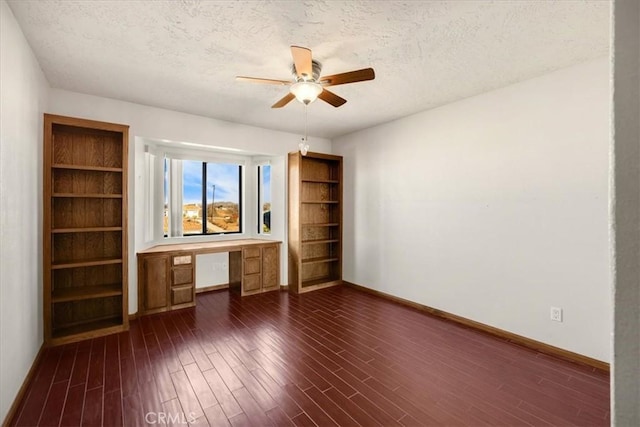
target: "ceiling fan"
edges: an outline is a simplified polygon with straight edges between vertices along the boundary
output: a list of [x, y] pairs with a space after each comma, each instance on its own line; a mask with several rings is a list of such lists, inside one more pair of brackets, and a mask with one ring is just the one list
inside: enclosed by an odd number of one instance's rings
[[306, 105], [319, 98], [335, 107], [339, 107], [348, 101], [325, 88], [327, 87], [375, 79], [374, 69], [369, 68], [332, 75], [320, 77], [322, 66], [320, 62], [313, 60], [311, 50], [305, 47], [291, 46], [293, 60], [292, 71], [294, 80], [282, 80], [237, 76], [235, 80], [274, 85], [290, 86], [290, 92], [274, 104], [271, 108], [282, 108], [295, 98]]

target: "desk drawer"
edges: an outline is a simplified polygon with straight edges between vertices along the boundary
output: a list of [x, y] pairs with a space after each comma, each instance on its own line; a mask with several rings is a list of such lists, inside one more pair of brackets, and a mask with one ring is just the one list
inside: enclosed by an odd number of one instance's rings
[[182, 304], [191, 303], [194, 301], [193, 292], [193, 286], [184, 286], [171, 289], [171, 293], [172, 305], [178, 305]]
[[193, 284], [193, 268], [173, 268], [171, 274], [171, 285], [174, 286], [188, 284]]
[[261, 272], [261, 259], [259, 258], [253, 258], [249, 259], [245, 259], [244, 262], [244, 275], [257, 274]]
[[245, 259], [250, 258], [259, 258], [261, 253], [260, 251], [260, 247], [251, 247], [247, 248], [243, 248], [243, 256]]

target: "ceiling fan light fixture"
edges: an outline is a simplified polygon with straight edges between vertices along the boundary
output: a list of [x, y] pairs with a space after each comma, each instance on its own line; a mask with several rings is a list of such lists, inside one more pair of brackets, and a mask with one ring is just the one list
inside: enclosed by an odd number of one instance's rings
[[271, 108], [282, 108], [295, 98], [306, 106], [318, 98], [336, 108], [345, 104], [348, 101], [325, 88], [327, 87], [372, 80], [376, 77], [373, 68], [357, 70], [321, 77], [322, 64], [312, 58], [311, 50], [307, 48], [291, 45], [291, 51], [293, 62], [291, 69], [293, 81], [260, 78], [241, 76], [237, 76], [236, 80], [267, 84], [290, 86], [290, 91], [283, 97], [271, 106]]
[[301, 81], [294, 84], [290, 87], [290, 92], [295, 96], [297, 100], [306, 105], [314, 102], [323, 90], [323, 88], [320, 84], [310, 81]]

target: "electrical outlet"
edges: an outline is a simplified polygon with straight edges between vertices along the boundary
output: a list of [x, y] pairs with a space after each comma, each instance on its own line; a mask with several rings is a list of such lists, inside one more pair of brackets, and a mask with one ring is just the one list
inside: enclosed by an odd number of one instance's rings
[[550, 319], [553, 321], [562, 322], [563, 320], [562, 312], [562, 308], [556, 307], [551, 307], [550, 312]]

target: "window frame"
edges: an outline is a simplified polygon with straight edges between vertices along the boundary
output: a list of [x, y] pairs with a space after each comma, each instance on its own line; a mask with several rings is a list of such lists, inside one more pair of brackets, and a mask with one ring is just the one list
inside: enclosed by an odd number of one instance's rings
[[[256, 164], [257, 190], [256, 198], [257, 202], [257, 235], [271, 236], [272, 232], [272, 222], [270, 218], [269, 232], [264, 232], [264, 216], [263, 207], [264, 203], [263, 190], [263, 167], [267, 166], [270, 170], [270, 181], [269, 179], [270, 193], [273, 189], [272, 182], [272, 167], [269, 161], [263, 161]], [[272, 199], [268, 202], [272, 205]]]
[[[246, 167], [247, 159], [243, 156], [231, 156], [208, 153], [196, 150], [172, 151], [166, 150], [159, 153], [160, 159], [164, 171], [165, 160], [169, 163], [168, 168], [169, 181], [168, 185], [169, 189], [169, 224], [167, 232], [161, 225], [163, 240], [170, 239], [195, 238], [213, 236], [234, 236], [245, 234], [245, 203]], [[202, 232], [185, 234], [183, 230], [181, 221], [183, 210], [183, 190], [184, 192], [182, 161], [191, 161], [204, 164], [202, 176], [203, 182], [202, 189], [203, 216], [206, 215], [206, 203], [203, 203], [206, 199], [206, 163], [214, 163], [238, 165], [238, 230], [206, 233], [206, 222], [203, 221]], [[163, 215], [165, 195], [163, 189], [162, 193]], [[176, 213], [180, 220], [175, 222]], [[161, 178], [164, 182], [164, 174]]]

